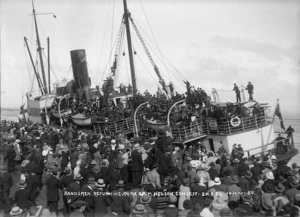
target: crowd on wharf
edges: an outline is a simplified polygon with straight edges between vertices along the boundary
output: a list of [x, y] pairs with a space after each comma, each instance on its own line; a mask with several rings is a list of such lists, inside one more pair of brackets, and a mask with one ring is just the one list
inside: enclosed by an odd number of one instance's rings
[[[264, 156], [245, 156], [241, 143], [234, 146], [230, 154], [222, 147], [215, 153], [208, 150], [201, 142], [197, 142], [182, 146], [174, 145], [167, 131], [159, 130], [156, 139], [128, 138], [124, 135], [104, 136], [88, 131], [78, 130], [71, 123], [65, 128], [30, 123], [1, 121], [1, 154], [2, 158], [0, 182], [0, 206], [8, 216], [34, 216], [33, 212], [40, 212], [40, 216], [57, 216], [61, 214], [65, 216], [156, 216], [160, 215], [168, 217], [187, 216], [295, 216], [299, 215], [300, 195], [299, 181], [300, 177], [298, 164], [287, 166], [287, 162], [277, 162], [274, 152]], [[47, 207], [43, 207], [36, 203], [38, 195], [46, 192]], [[19, 187], [13, 196], [9, 199], [10, 192], [13, 186]], [[22, 172], [17, 181], [13, 182], [12, 178], [18, 171]], [[58, 209], [58, 204], [61, 199], [64, 205], [64, 209]], [[41, 191], [44, 185], [47, 192]]]

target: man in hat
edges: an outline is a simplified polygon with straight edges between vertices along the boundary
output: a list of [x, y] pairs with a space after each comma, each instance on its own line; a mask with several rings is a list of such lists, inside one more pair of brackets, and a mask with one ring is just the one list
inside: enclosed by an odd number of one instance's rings
[[117, 184], [118, 182], [121, 178], [121, 174], [119, 169], [116, 164], [113, 168], [112, 171], [110, 171], [109, 181], [110, 185], [110, 189], [108, 190], [113, 190], [117, 189]]
[[8, 164], [8, 172], [15, 172], [15, 160], [14, 160], [16, 156], [16, 152], [14, 148], [14, 144], [12, 142], [9, 146], [8, 150], [6, 152], [6, 156], [5, 154], [4, 160], [7, 160]]
[[141, 198], [140, 196], [140, 200], [139, 202], [144, 205], [146, 212], [147, 210], [148, 216], [149, 217], [154, 217], [156, 216], [154, 210], [149, 206], [149, 202], [150, 203], [152, 199], [150, 195], [145, 194], [145, 196], [144, 194]]
[[73, 128], [72, 123], [70, 123], [67, 129], [68, 141], [68, 146], [70, 149], [73, 142], [73, 138], [75, 133], [75, 130]]
[[291, 126], [290, 124], [286, 131], [287, 135], [287, 141], [288, 145], [294, 145], [293, 134], [295, 131]]
[[254, 202], [252, 196], [253, 195], [243, 195], [242, 198], [243, 203], [239, 205], [239, 207], [245, 209], [247, 211], [247, 215], [251, 216], [253, 213], [253, 206]]
[[103, 179], [98, 179], [96, 183], [95, 184], [96, 187], [95, 192], [95, 199], [94, 197], [95, 205], [95, 211], [94, 209], [95, 216], [101, 216], [108, 213], [108, 206], [109, 208], [112, 202], [109, 196], [105, 195], [106, 191], [106, 186]]
[[[124, 194], [124, 182], [123, 180], [119, 180], [117, 185], [118, 189], [113, 191], [112, 197], [111, 212], [114, 212], [119, 214], [117, 215], [123, 216], [123, 215], [125, 216], [129, 214], [130, 212], [130, 204], [129, 197]], [[122, 196], [119, 196], [120, 195]]]
[[39, 185], [40, 190], [41, 189], [43, 185], [42, 180], [42, 175], [44, 171], [45, 167], [43, 156], [42, 157], [40, 148], [37, 148], [33, 154], [31, 156], [29, 160], [35, 165], [35, 171], [34, 171], [37, 177]]
[[70, 168], [68, 167], [66, 167], [64, 171], [65, 176], [61, 179], [62, 186], [63, 190], [63, 196], [64, 208], [64, 212], [66, 213], [70, 213], [69, 206], [67, 202], [67, 200], [64, 194], [65, 191], [66, 193], [66, 189], [70, 186], [69, 185], [75, 181], [74, 178], [74, 177]]
[[239, 183], [239, 179], [237, 175], [232, 175], [230, 178], [231, 185], [228, 186], [227, 191], [228, 193], [229, 191], [229, 201], [238, 201], [240, 198], [240, 194], [239, 196], [238, 192], [242, 192], [241, 188], [238, 186], [236, 185]]
[[20, 207], [22, 209], [29, 209], [31, 205], [29, 202], [29, 200], [30, 192], [29, 192], [25, 189], [26, 185], [26, 182], [24, 180], [20, 180], [18, 184], [17, 185], [19, 188], [20, 189], [15, 192], [15, 201], [18, 207]]
[[132, 173], [132, 178], [133, 188], [139, 188], [140, 185], [142, 180], [142, 173], [144, 168], [144, 164], [143, 162], [141, 153], [139, 151], [140, 146], [137, 142], [133, 147], [133, 150], [131, 155], [132, 159], [132, 163], [131, 167]]
[[94, 196], [95, 180], [96, 179], [92, 176], [88, 178], [88, 183], [82, 186], [81, 192], [82, 192], [86, 195], [83, 198], [83, 200], [87, 203], [86, 205], [86, 209], [85, 211], [88, 216], [94, 212], [95, 205]]
[[204, 217], [214, 217], [214, 215], [211, 211], [211, 209], [212, 199], [208, 197], [207, 196], [204, 200], [204, 207], [201, 213], [200, 214], [201, 217], [203, 216]]
[[290, 186], [291, 188], [287, 190], [286, 191], [286, 195], [289, 200], [292, 205], [294, 201], [293, 200], [296, 194], [300, 194], [300, 190], [296, 189], [299, 187], [299, 183], [298, 180], [293, 180], [290, 184]]
[[249, 81], [245, 89], [248, 91], [249, 97], [249, 101], [253, 101], [253, 92], [254, 88], [253, 84]]
[[7, 170], [5, 165], [0, 165], [0, 206], [1, 204], [5, 213], [9, 212], [10, 208], [11, 208], [9, 196], [10, 194], [10, 190], [13, 185], [13, 180], [11, 175]]
[[180, 212], [180, 208], [179, 210], [176, 206], [177, 198], [175, 195], [170, 195], [169, 198], [169, 204], [167, 208], [163, 211], [164, 216], [169, 217], [177, 217], [179, 212]]
[[84, 213], [84, 212], [86, 208], [87, 204], [85, 201], [81, 200], [76, 200], [78, 201], [73, 202], [70, 206], [73, 211], [71, 212], [70, 216], [83, 217], [87, 216]]
[[58, 172], [59, 171], [55, 168], [53, 168], [50, 173], [51, 176], [50, 177], [46, 182], [47, 196], [47, 201], [50, 212], [58, 212], [59, 191], [59, 189], [62, 189], [61, 181], [57, 178]]
[[23, 217], [24, 214], [22, 209], [19, 209], [21, 208], [16, 206], [14, 207], [13, 207], [9, 213], [10, 216], [19, 217]]
[[[79, 198], [79, 197], [76, 193], [81, 191], [81, 182], [83, 178], [82, 177], [80, 174], [78, 174], [74, 176], [74, 182], [70, 183], [66, 190], [65, 192], [64, 190], [64, 195], [63, 195], [69, 206], [71, 204]], [[69, 209], [68, 207], [67, 211]]]

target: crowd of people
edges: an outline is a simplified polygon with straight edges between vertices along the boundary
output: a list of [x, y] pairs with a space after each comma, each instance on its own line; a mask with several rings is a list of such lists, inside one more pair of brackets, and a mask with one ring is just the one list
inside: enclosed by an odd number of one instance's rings
[[[298, 165], [294, 163], [291, 167], [287, 166], [287, 161], [277, 162], [274, 154], [270, 153], [264, 156], [245, 156], [241, 145], [234, 146], [230, 154], [223, 146], [215, 153], [208, 150], [201, 142], [197, 142], [182, 146], [174, 145], [168, 133], [162, 130], [158, 130], [157, 139], [139, 140], [121, 135], [110, 137], [104, 137], [91, 132], [84, 132], [75, 128], [71, 125], [67, 128], [54, 128], [44, 125], [9, 122], [3, 121], [1, 128], [1, 154], [5, 159], [0, 167], [0, 209], [12, 216], [34, 216], [34, 212], [40, 212], [40, 216], [56, 216], [61, 213], [65, 216], [161, 216], [169, 217], [194, 216], [208, 217], [213, 216], [298, 216], [300, 212], [300, 190], [299, 183], [300, 177]], [[43, 193], [43, 185], [46, 189], [47, 207], [42, 207], [36, 202], [39, 195]], [[12, 198], [8, 198], [13, 185], [17, 185], [18, 189]], [[64, 205], [63, 211], [58, 209], [58, 203], [61, 199]], [[12, 177], [17, 175], [19, 170], [21, 173], [14, 184]]]

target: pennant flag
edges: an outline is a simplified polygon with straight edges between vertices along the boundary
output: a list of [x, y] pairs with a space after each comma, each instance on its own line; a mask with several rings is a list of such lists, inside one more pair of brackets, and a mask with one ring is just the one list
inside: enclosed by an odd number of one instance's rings
[[279, 103], [278, 102], [275, 110], [275, 114], [280, 120], [280, 125], [283, 130], [285, 130], [285, 126], [284, 125], [282, 116]]

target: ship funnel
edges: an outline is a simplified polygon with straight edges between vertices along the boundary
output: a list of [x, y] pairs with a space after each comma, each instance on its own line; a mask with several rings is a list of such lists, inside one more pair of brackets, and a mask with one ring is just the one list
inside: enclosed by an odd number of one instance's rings
[[72, 64], [74, 81], [75, 83], [75, 88], [78, 94], [77, 95], [79, 99], [85, 98], [88, 102], [91, 100], [90, 87], [91, 83], [88, 72], [87, 65], [85, 50], [81, 49], [82, 50], [76, 50], [70, 51]]

